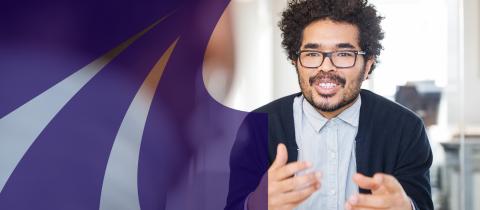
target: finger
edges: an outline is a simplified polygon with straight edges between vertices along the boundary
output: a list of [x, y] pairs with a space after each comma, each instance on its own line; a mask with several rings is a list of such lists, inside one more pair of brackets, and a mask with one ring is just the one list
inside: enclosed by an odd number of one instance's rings
[[278, 183], [278, 190], [282, 192], [287, 192], [295, 190], [300, 190], [311, 186], [314, 185], [320, 184], [321, 174], [320, 172], [313, 172], [300, 176], [295, 176], [291, 178], [282, 181]]
[[312, 195], [315, 192], [319, 189], [320, 189], [320, 185], [315, 185], [303, 189], [301, 190], [297, 190], [286, 193], [278, 197], [281, 199], [286, 203], [291, 204], [289, 203], [293, 203], [297, 204], [302, 202]]
[[311, 167], [311, 164], [307, 162], [303, 161], [300, 161], [296, 162], [290, 163], [275, 170], [270, 176], [272, 176], [273, 180], [282, 180], [288, 178], [292, 176], [296, 173], [302, 171]]
[[389, 192], [394, 193], [403, 191], [403, 188], [396, 178], [392, 176], [387, 174], [378, 173], [374, 175], [373, 179], [375, 179], [382, 183], [382, 184]]
[[347, 210], [352, 210], [353, 206], [352, 208], [352, 205], [347, 202], [346, 204], [345, 202], [344, 208]]
[[370, 177], [365, 176], [359, 173], [358, 173], [353, 176], [353, 181], [358, 184], [358, 186], [364, 189], [369, 189], [373, 191], [377, 190], [380, 188], [382, 180], [377, 178], [378, 179], [374, 179]]
[[371, 208], [378, 209], [389, 208], [391, 205], [391, 201], [389, 197], [384, 195], [374, 195], [358, 194], [350, 197], [347, 201], [348, 204], [355, 208], [361, 208], [359, 207], [366, 208]]
[[[375, 208], [361, 207], [353, 206], [348, 203], [346, 203], [344, 207], [345, 209], [346, 210], [382, 210], [380, 209]], [[384, 208], [381, 209], [385, 210]]]
[[288, 153], [285, 145], [280, 143], [280, 144], [277, 145], [277, 151], [275, 159], [271, 166], [271, 169], [275, 170], [285, 165], [287, 165], [286, 164], [288, 160]]

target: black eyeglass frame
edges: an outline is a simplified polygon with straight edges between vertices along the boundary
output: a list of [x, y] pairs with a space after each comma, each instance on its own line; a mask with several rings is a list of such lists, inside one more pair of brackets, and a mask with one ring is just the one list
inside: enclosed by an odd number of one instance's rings
[[[321, 66], [327, 57], [329, 58], [333, 66], [334, 66], [337, 68], [350, 68], [354, 66], [355, 66], [358, 55], [366, 55], [366, 53], [365, 51], [347, 50], [333, 51], [329, 52], [325, 52], [313, 50], [302, 50], [297, 52], [298, 59], [302, 67], [311, 69], [315, 69]], [[338, 53], [341, 52], [347, 52], [354, 53], [355, 55], [354, 61], [352, 65], [347, 67], [340, 67], [335, 64], [332, 58], [332, 56], [334, 53]], [[310, 67], [304, 66], [301, 60], [301, 53], [305, 53], [303, 52], [313, 52], [322, 54], [323, 58], [319, 65], [315, 67]]]

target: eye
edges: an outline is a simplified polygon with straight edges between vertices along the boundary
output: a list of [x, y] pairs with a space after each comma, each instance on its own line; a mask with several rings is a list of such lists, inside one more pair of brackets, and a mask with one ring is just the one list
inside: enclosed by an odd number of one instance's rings
[[320, 53], [316, 52], [305, 52], [304, 56], [305, 55], [307, 57], [319, 57], [320, 55]]
[[337, 51], [336, 56], [341, 57], [353, 57], [354, 55], [354, 53], [352, 52], [345, 51], [343, 52], [338, 52]]

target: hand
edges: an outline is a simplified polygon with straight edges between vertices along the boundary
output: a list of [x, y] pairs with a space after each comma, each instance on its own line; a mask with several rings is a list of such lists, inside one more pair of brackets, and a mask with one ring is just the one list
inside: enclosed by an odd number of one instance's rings
[[396, 179], [396, 178], [390, 175], [378, 173], [373, 176], [373, 178], [362, 175], [358, 173], [354, 175], [353, 179], [358, 185], [360, 187], [364, 189], [370, 189], [373, 193], [370, 195], [364, 194], [360, 194], [354, 195], [348, 199], [345, 205], [346, 210], [371, 210], [375, 209], [396, 210], [412, 210], [411, 200], [406, 194], [401, 185]]
[[[288, 156], [285, 145], [279, 144], [277, 147], [277, 153], [274, 162], [268, 170], [268, 209], [271, 210], [290, 210], [298, 206], [302, 202], [312, 195], [316, 191], [320, 188], [320, 172], [315, 173], [311, 172], [300, 176], [293, 176], [297, 173], [311, 167], [311, 164], [306, 162], [295, 162], [287, 164]], [[267, 195], [267, 193], [262, 191], [260, 186], [265, 186], [265, 175], [261, 181], [258, 188], [251, 195], [248, 205], [248, 210], [259, 210], [258, 205], [262, 193]], [[266, 202], [265, 198], [262, 202]]]

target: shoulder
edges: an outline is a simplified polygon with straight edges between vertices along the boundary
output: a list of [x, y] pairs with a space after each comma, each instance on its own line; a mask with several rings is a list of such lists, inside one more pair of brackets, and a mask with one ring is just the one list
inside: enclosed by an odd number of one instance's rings
[[388, 99], [384, 97], [367, 90], [361, 90], [362, 104], [361, 111], [365, 116], [371, 120], [378, 120], [385, 121], [383, 120], [394, 121], [404, 121], [415, 122], [415, 124], [423, 123], [420, 117], [414, 112], [410, 110], [402, 105]]
[[247, 124], [250, 126], [256, 127], [254, 125], [258, 124], [258, 122], [263, 122], [264, 118], [269, 120], [270, 124], [285, 123], [289, 123], [285, 121], [293, 121], [293, 104], [295, 97], [300, 96], [302, 93], [295, 93], [275, 100], [256, 109], [247, 114], [246, 118], [243, 120], [243, 124]]
[[273, 114], [277, 113], [277, 114], [288, 110], [292, 111], [294, 98], [301, 95], [301, 93], [295, 93], [275, 100], [256, 109], [251, 112], [258, 113], [264, 113]]

